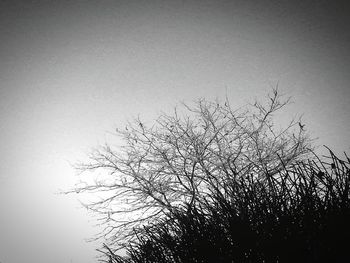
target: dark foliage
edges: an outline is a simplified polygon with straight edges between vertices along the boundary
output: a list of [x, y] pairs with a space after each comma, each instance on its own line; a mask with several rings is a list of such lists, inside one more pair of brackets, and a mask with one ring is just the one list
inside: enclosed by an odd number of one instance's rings
[[128, 249], [128, 258], [121, 258], [106, 248], [109, 263], [163, 263], [250, 262], [349, 262], [349, 257], [347, 248], [350, 231], [350, 201], [349, 197], [350, 175], [350, 161], [348, 157], [344, 160], [339, 159], [330, 150], [330, 156], [320, 160], [317, 156], [312, 160], [296, 163], [292, 166], [286, 167], [276, 175], [266, 174], [267, 180], [263, 180], [253, 174], [231, 182], [229, 186], [229, 194], [224, 195], [219, 191], [210, 196], [210, 200], [205, 204], [179, 209], [153, 226], [148, 226], [142, 234], [138, 234], [137, 241], [131, 244]]

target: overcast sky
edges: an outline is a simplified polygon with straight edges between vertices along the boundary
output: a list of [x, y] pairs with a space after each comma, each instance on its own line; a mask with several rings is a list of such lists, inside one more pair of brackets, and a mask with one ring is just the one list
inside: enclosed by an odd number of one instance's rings
[[93, 217], [80, 207], [76, 196], [57, 195], [58, 190], [74, 185], [74, 172], [68, 163], [82, 158], [89, 148], [113, 139], [108, 133], [124, 125], [127, 120], [138, 115], [148, 120], [154, 119], [160, 111], [168, 111], [180, 101], [191, 101], [200, 97], [211, 99], [228, 97], [233, 105], [240, 105], [264, 95], [278, 83], [282, 93], [292, 96], [295, 103], [288, 108], [289, 115], [303, 114], [307, 130], [318, 139], [315, 143], [328, 145], [339, 152], [350, 150], [350, 72], [350, 49], [349, 10], [338, 2], [337, 6], [328, 1], [167, 1], [0, 1], [0, 8], [0, 158], [0, 263], [93, 263], [97, 243], [86, 243], [83, 238], [91, 238], [98, 232]]

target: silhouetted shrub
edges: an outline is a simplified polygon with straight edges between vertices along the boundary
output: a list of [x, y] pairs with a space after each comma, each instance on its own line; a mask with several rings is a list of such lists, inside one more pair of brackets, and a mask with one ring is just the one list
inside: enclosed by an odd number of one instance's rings
[[227, 185], [225, 193], [213, 191], [206, 204], [184, 207], [178, 209], [154, 225], [145, 227], [145, 231], [141, 234], [137, 234], [137, 241], [131, 244], [128, 249], [128, 258], [117, 257], [111, 250], [106, 250], [110, 263], [166, 263], [247, 262], [349, 262], [347, 247], [349, 241], [350, 227], [350, 204], [349, 193], [350, 179], [349, 158], [342, 160], [337, 157], [330, 150], [330, 156], [320, 160], [317, 156], [312, 160], [296, 163], [273, 175], [265, 174], [264, 180], [253, 174], [243, 177], [236, 176], [236, 180]]

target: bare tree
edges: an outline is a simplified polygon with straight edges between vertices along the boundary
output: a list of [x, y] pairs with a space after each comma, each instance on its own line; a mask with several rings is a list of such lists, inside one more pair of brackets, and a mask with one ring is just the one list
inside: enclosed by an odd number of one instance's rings
[[114, 148], [109, 144], [100, 147], [91, 153], [89, 162], [77, 166], [82, 171], [94, 171], [100, 169], [104, 172], [103, 179], [90, 184], [77, 185], [74, 192], [96, 192], [101, 195], [99, 200], [85, 205], [98, 214], [105, 231], [100, 235], [111, 245], [122, 246], [133, 239], [134, 234], [161, 218], [167, 213], [172, 213], [177, 207], [187, 207], [189, 210], [192, 206], [210, 203], [214, 195], [220, 195], [224, 198], [228, 198], [229, 189], [239, 177], [257, 175], [263, 181], [267, 182], [284, 167], [291, 164], [310, 152], [310, 140], [299, 119], [292, 119], [285, 128], [275, 128], [273, 121], [273, 114], [280, 110], [289, 103], [289, 99], [284, 99], [275, 88], [264, 103], [256, 102], [234, 110], [228, 100], [223, 103], [201, 99], [192, 106], [184, 105], [174, 110], [173, 114], [161, 114], [153, 126], [149, 127], [138, 118], [122, 130], [117, 130], [117, 134], [125, 144], [121, 147]]

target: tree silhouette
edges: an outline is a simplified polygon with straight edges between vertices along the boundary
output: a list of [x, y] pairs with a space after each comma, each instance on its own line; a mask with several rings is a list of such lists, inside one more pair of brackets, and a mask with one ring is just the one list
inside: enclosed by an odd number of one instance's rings
[[91, 153], [89, 161], [78, 165], [80, 171], [104, 171], [103, 179], [89, 184], [77, 185], [73, 192], [91, 192], [100, 194], [100, 199], [85, 205], [100, 216], [101, 224], [106, 226], [100, 236], [105, 239], [109, 247], [119, 248], [127, 246], [130, 242], [137, 241], [137, 237], [148, 232], [155, 224], [161, 223], [172, 215], [178, 215], [179, 209], [191, 213], [199, 208], [204, 213], [209, 213], [212, 207], [218, 205], [217, 200], [230, 200], [237, 183], [243, 180], [253, 180], [273, 188], [273, 179], [284, 169], [310, 153], [311, 141], [306, 132], [298, 127], [300, 119], [292, 119], [286, 127], [276, 128], [273, 122], [273, 115], [289, 104], [289, 99], [284, 99], [275, 88], [263, 103], [258, 101], [237, 109], [233, 108], [228, 100], [223, 103], [201, 99], [191, 106], [184, 104], [174, 110], [173, 114], [162, 114], [151, 127], [138, 118], [121, 130], [117, 129], [117, 134], [124, 144], [118, 148], [107, 144], [96, 149]]

